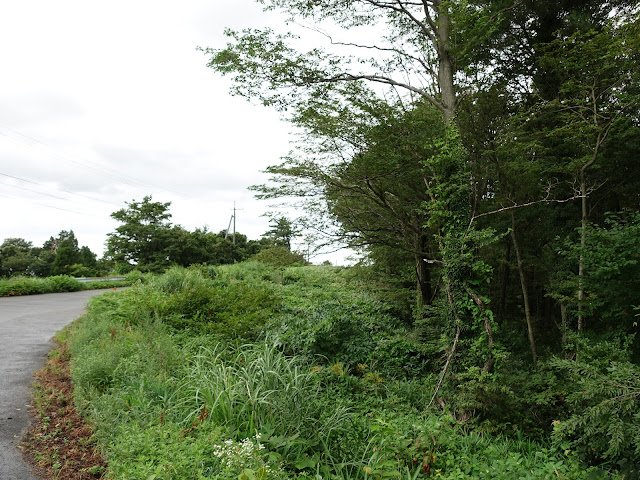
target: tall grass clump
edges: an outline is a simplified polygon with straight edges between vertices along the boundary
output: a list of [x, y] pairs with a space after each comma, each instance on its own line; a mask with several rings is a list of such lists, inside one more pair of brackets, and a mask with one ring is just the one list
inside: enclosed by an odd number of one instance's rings
[[307, 441], [311, 445], [316, 445], [348, 427], [350, 419], [348, 409], [335, 402], [330, 410], [319, 400], [322, 396], [319, 383], [308, 366], [302, 364], [294, 358], [287, 358], [273, 345], [263, 344], [245, 345], [235, 351], [228, 361], [229, 355], [204, 347], [193, 358], [192, 365], [179, 388], [182, 401], [181, 407], [189, 411], [185, 418], [189, 424], [205, 410], [207, 419], [225, 427], [237, 437], [242, 438], [266, 431], [286, 437], [298, 437]]

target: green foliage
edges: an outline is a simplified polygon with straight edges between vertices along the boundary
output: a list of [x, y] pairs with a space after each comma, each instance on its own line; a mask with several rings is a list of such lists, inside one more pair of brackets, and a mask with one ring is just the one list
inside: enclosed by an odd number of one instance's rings
[[300, 235], [299, 233], [299, 229], [294, 226], [292, 221], [285, 217], [281, 217], [277, 218], [272, 218], [269, 223], [271, 228], [261, 236], [265, 243], [278, 247], [282, 247], [290, 251], [291, 249], [291, 243], [293, 238]]
[[115, 232], [108, 235], [107, 246], [107, 254], [117, 262], [136, 265], [142, 269], [157, 271], [169, 265], [166, 250], [170, 240], [170, 227], [169, 220], [171, 216], [167, 211], [171, 203], [152, 202], [151, 196], [147, 196], [140, 202], [133, 201], [127, 203], [127, 207], [114, 212], [111, 216], [120, 223]]
[[151, 196], [147, 196], [140, 202], [133, 201], [128, 203], [126, 207], [110, 215], [121, 223], [114, 232], [108, 234], [106, 258], [114, 264], [114, 270], [122, 275], [136, 269], [146, 272], [159, 273], [174, 265], [187, 266], [198, 264], [226, 264], [244, 260], [259, 251], [262, 245], [255, 241], [248, 241], [245, 235], [235, 234], [233, 243], [227, 236], [227, 232], [223, 231], [216, 234], [204, 228], [190, 232], [179, 226], [170, 224], [169, 203], [153, 202]]
[[254, 339], [259, 335], [266, 320], [279, 309], [280, 299], [271, 289], [264, 285], [248, 285], [244, 283], [208, 278], [214, 270], [208, 271], [204, 268], [192, 268], [172, 267], [163, 274], [149, 278], [133, 295], [140, 312], [162, 318], [168, 324], [177, 329], [189, 328], [197, 331], [212, 333], [233, 338]]
[[96, 255], [86, 246], [79, 248], [77, 240], [73, 232], [62, 230], [56, 238], [52, 237], [44, 243], [42, 248], [33, 247], [31, 242], [18, 238], [7, 238], [0, 247], [0, 275], [8, 277], [24, 275], [42, 277], [54, 275], [91, 276], [99, 273], [99, 268], [96, 261]]
[[58, 292], [66, 292], [77, 291], [82, 289], [82, 284], [73, 278], [68, 276], [62, 275], [57, 275], [59, 276], [48, 277], [47, 280], [51, 287], [53, 291]]
[[37, 278], [16, 277], [11, 280], [4, 280], [0, 281], [0, 296], [7, 296], [26, 295], [46, 293], [52, 293], [53, 289], [47, 281]]
[[273, 436], [301, 438], [299, 442], [292, 443], [289, 447], [307, 448], [328, 440], [348, 422], [348, 412], [338, 404], [326, 411], [328, 405], [318, 402], [320, 386], [307, 366], [286, 357], [271, 344], [244, 345], [238, 352], [221, 354], [204, 348], [194, 356], [189, 372], [178, 388], [182, 402], [179, 408], [189, 412], [184, 424], [190, 425], [198, 418], [206, 404], [206, 418], [218, 425], [223, 425], [238, 438], [245, 438], [256, 432], [268, 432]]
[[[330, 267], [306, 267], [274, 268], [256, 262], [219, 267], [175, 268], [124, 291], [93, 297], [86, 316], [74, 324], [68, 335], [77, 404], [96, 427], [96, 437], [109, 462], [108, 477], [137, 479], [160, 478], [273, 478], [277, 479], [468, 478], [559, 478], [586, 479], [590, 472], [560, 451], [521, 437], [514, 439], [471, 432], [447, 414], [423, 411], [436, 381], [422, 370], [425, 366], [418, 348], [396, 324], [389, 308], [375, 299], [349, 270]], [[187, 297], [204, 298], [240, 283], [247, 289], [268, 287], [278, 293], [281, 311], [263, 312], [266, 320], [252, 319], [264, 328], [266, 340], [242, 345], [237, 337], [206, 334], [196, 323], [175, 329], [176, 320], [192, 308]], [[356, 357], [368, 358], [371, 363], [356, 365]], [[303, 355], [284, 355], [282, 346]], [[248, 289], [235, 300], [242, 304]], [[532, 403], [543, 404], [541, 396]], [[494, 398], [496, 410], [502, 405]]]
[[21, 275], [25, 275], [29, 273], [29, 266], [36, 260], [31, 252], [32, 248], [32, 243], [20, 238], [6, 238], [0, 246], [0, 273], [4, 276]]
[[127, 286], [131, 284], [128, 280], [124, 280], [106, 281], [80, 282], [69, 276], [60, 275], [59, 276], [43, 278], [31, 277], [19, 277], [9, 280], [0, 280], [0, 297], [52, 293], [72, 292], [81, 290], [108, 289]]
[[638, 460], [640, 453], [640, 383], [640, 368], [628, 360], [628, 344], [613, 341], [594, 344], [587, 342], [580, 342], [580, 357], [578, 361], [559, 359], [554, 362], [554, 366], [567, 374], [573, 383], [573, 388], [567, 399], [573, 413], [568, 419], [554, 421], [554, 439], [563, 448], [571, 448], [587, 462], [607, 462], [615, 465], [632, 478], [640, 473], [640, 464]]
[[[569, 242], [561, 252], [566, 259], [575, 265], [582, 253], [586, 272], [583, 282], [586, 293], [585, 311], [592, 316], [596, 323], [593, 328], [598, 330], [609, 329], [622, 329], [628, 332], [637, 331], [633, 324], [632, 307], [640, 302], [640, 246], [637, 240], [640, 236], [640, 212], [623, 212], [619, 214], [608, 213], [602, 225], [591, 225], [586, 232], [586, 240], [584, 250], [575, 242]], [[571, 292], [576, 290], [579, 279], [576, 275], [567, 274], [563, 282], [559, 283], [558, 288], [566, 300], [575, 303], [571, 296]]]
[[[256, 187], [262, 197], [301, 197], [318, 231], [337, 232], [343, 242], [363, 249], [381, 277], [392, 278], [406, 290], [410, 272], [415, 275], [420, 296], [411, 322], [359, 304], [328, 288], [309, 303], [305, 280], [288, 272], [237, 274], [250, 281], [274, 279], [285, 305], [264, 331], [288, 352], [311, 358], [340, 377], [332, 387], [353, 393], [361, 390], [379, 393], [389, 376], [402, 378], [410, 372], [431, 386], [436, 372], [438, 394], [430, 398], [464, 422], [481, 422], [486, 431], [523, 431], [543, 438], [554, 419], [576, 427], [566, 435], [569, 442], [584, 432], [585, 444], [598, 435], [600, 444], [589, 458], [583, 444], [579, 456], [588, 462], [611, 461], [620, 468], [631, 457], [619, 427], [627, 412], [593, 406], [593, 415], [584, 413], [569, 394], [580, 381], [571, 369], [582, 363], [597, 370], [601, 384], [614, 379], [629, 389], [634, 362], [603, 364], [571, 334], [576, 327], [599, 344], [616, 334], [629, 336], [638, 330], [632, 307], [638, 304], [638, 194], [640, 183], [636, 162], [640, 145], [638, 125], [638, 2], [517, 1], [396, 2], [273, 0], [264, 5], [310, 21], [329, 21], [332, 28], [375, 27], [384, 31], [376, 45], [368, 45], [379, 57], [353, 59], [316, 50], [302, 53], [292, 48], [296, 38], [266, 30], [226, 31], [232, 42], [223, 49], [208, 49], [210, 67], [234, 79], [233, 91], [288, 112], [293, 123], [304, 130], [304, 145], [280, 165], [268, 168], [277, 185]], [[475, 456], [475, 464], [448, 463], [446, 475], [456, 478], [509, 478], [523, 461], [504, 452], [494, 466]], [[387, 101], [362, 85], [364, 80], [409, 90], [416, 97]], [[392, 466], [388, 458], [363, 473], [374, 477], [416, 475], [408, 465]], [[522, 478], [554, 478], [561, 463], [543, 462], [517, 474]], [[555, 354], [578, 355], [578, 361], [554, 371], [547, 360]], [[599, 391], [595, 403], [613, 404], [614, 392]], [[580, 471], [571, 463], [569, 478], [602, 473]], [[411, 83], [432, 75], [432, 82]], [[295, 284], [295, 301], [288, 287]]]
[[275, 246], [273, 247], [265, 248], [251, 258], [251, 260], [273, 266], [280, 266], [280, 267], [298, 264], [304, 264], [305, 260], [303, 255], [295, 252], [292, 252], [287, 248], [283, 246]]

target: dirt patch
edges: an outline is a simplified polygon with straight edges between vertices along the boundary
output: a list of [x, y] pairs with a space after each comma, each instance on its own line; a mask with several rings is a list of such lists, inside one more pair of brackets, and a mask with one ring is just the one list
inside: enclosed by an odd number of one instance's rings
[[52, 478], [58, 480], [80, 480], [101, 478], [106, 468], [106, 461], [95, 449], [95, 443], [92, 439], [92, 430], [75, 411], [73, 400], [73, 386], [69, 372], [69, 354], [65, 343], [60, 345], [50, 353], [47, 364], [35, 374], [34, 395], [32, 412], [33, 418], [32, 426], [20, 446], [28, 463], [34, 466], [36, 473], [45, 478]]

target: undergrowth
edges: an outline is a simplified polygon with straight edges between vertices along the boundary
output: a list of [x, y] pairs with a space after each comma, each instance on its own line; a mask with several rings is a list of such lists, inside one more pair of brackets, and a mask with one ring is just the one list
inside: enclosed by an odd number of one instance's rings
[[69, 336], [76, 405], [95, 426], [95, 437], [108, 462], [107, 478], [112, 479], [402, 479], [596, 479], [606, 471], [579, 465], [576, 455], [547, 440], [528, 438], [517, 432], [508, 436], [456, 421], [455, 412], [427, 407], [436, 381], [437, 362], [413, 336], [408, 322], [396, 314], [403, 309], [389, 305], [345, 269], [330, 267], [271, 267], [258, 262], [218, 267], [175, 269], [115, 295], [93, 298], [86, 316], [74, 324]]

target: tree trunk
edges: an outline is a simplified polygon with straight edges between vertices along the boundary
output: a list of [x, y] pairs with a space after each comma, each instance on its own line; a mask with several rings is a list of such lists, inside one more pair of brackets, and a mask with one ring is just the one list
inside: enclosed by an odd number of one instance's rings
[[537, 365], [537, 353], [531, 317], [531, 313], [527, 283], [521, 253], [517, 239], [515, 229], [516, 228], [514, 215], [512, 212], [512, 225], [511, 236], [516, 256], [522, 292], [523, 302], [530, 346], [532, 357], [532, 361], [535, 368]]
[[493, 354], [493, 350], [494, 342], [491, 322], [491, 318], [487, 315], [485, 303], [480, 296], [467, 285], [464, 286], [467, 292], [471, 297], [478, 308], [483, 318], [484, 326], [487, 337], [487, 345], [489, 354], [482, 371], [486, 373], [492, 373], [495, 360]]
[[584, 274], [585, 270], [584, 265], [584, 251], [586, 247], [586, 230], [588, 221], [587, 200], [587, 194], [585, 168], [581, 170], [580, 182], [581, 204], [581, 227], [580, 250], [579, 262], [578, 283], [578, 331], [582, 330], [584, 326], [583, 302], [584, 296]]
[[561, 339], [563, 350], [566, 348], [567, 342], [567, 331], [568, 327], [567, 320], [567, 307], [566, 303], [560, 303], [561, 326], [562, 330], [562, 335]]
[[417, 303], [419, 308], [431, 304], [432, 297], [431, 276], [429, 265], [425, 262], [424, 253], [426, 249], [427, 240], [424, 234], [416, 235], [414, 248], [415, 248], [416, 275]]
[[430, 271], [428, 266], [422, 256], [416, 256], [416, 267], [417, 289], [418, 306], [422, 307], [426, 305], [430, 305], [432, 296], [431, 281]]
[[[584, 289], [584, 277], [585, 273], [584, 260], [584, 254], [586, 247], [586, 235], [588, 223], [588, 194], [586, 180], [586, 172], [597, 160], [600, 148], [608, 134], [609, 129], [613, 123], [610, 123], [603, 131], [599, 131], [595, 144], [593, 153], [591, 158], [580, 170], [581, 217], [581, 227], [580, 250], [578, 280], [578, 332], [584, 328], [584, 315], [583, 311]], [[593, 97], [594, 101], [594, 124], [596, 128], [599, 127], [598, 117], [595, 102], [596, 97], [594, 93]]]
[[510, 270], [511, 248], [511, 241], [507, 241], [506, 244], [505, 258], [505, 262], [502, 274], [502, 279], [500, 293], [500, 297], [498, 305], [498, 317], [501, 318], [504, 313], [506, 305], [506, 300], [508, 283], [510, 278]]
[[438, 83], [440, 91], [443, 115], [446, 125], [450, 125], [454, 119], [457, 106], [457, 99], [454, 82], [454, 68], [451, 56], [450, 36], [451, 34], [451, 22], [449, 8], [446, 2], [439, 0], [433, 2], [437, 12], [437, 28], [435, 32], [437, 40], [438, 68]]

